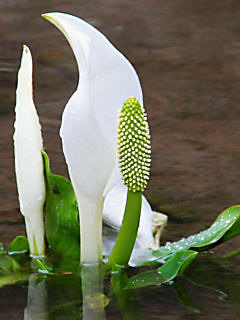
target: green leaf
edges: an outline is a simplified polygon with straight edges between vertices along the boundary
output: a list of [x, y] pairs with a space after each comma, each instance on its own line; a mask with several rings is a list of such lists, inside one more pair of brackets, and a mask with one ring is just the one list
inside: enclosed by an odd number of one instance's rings
[[15, 254], [27, 253], [29, 251], [29, 247], [28, 240], [25, 236], [18, 236], [14, 238], [14, 239], [10, 244], [8, 250], [8, 254], [12, 255]]
[[52, 273], [53, 268], [47, 265], [47, 263], [43, 260], [45, 259], [35, 258], [34, 261], [39, 272], [45, 274], [49, 275], [53, 275], [53, 271]]
[[171, 243], [166, 243], [166, 245], [158, 250], [154, 251], [153, 254], [154, 256], [159, 257], [158, 259], [163, 257], [165, 252], [167, 253], [166, 248], [170, 254], [182, 250], [192, 249], [198, 251], [203, 251], [207, 250], [240, 234], [240, 206], [238, 205], [229, 208], [220, 214], [210, 228], [197, 234], [184, 238], [179, 241]]
[[176, 242], [167, 242], [165, 246], [160, 247], [158, 250], [153, 251], [146, 249], [138, 249], [133, 251], [130, 262], [131, 266], [155, 265], [160, 263], [164, 264], [173, 254], [179, 251], [191, 249], [197, 251], [205, 251], [231, 239], [236, 236], [240, 235], [240, 206], [239, 205], [228, 208], [220, 214], [210, 228], [197, 234], [182, 239]]
[[17, 261], [21, 267], [27, 263], [31, 262], [30, 261], [29, 252], [29, 246], [28, 239], [24, 236], [18, 236], [14, 238], [14, 239], [10, 244], [8, 250], [8, 254], [14, 257], [15, 261]]
[[58, 175], [55, 175], [50, 172], [49, 161], [47, 154], [42, 151], [44, 162], [45, 173], [46, 191], [45, 211], [46, 217], [46, 234], [48, 243], [52, 253], [55, 255], [59, 256], [63, 259], [79, 260], [80, 254], [80, 229], [79, 225], [77, 204], [73, 188], [70, 182], [66, 179]]
[[164, 265], [159, 268], [155, 270], [146, 271], [138, 274], [130, 278], [125, 288], [126, 289], [138, 288], [143, 287], [150, 285], [160, 285], [164, 283], [168, 282], [172, 280], [176, 277], [181, 275], [187, 267], [198, 254], [196, 251], [190, 250], [177, 251], [171, 258], [170, 257]]
[[176, 252], [164, 265], [157, 269], [160, 274], [168, 281], [172, 280], [177, 276], [181, 276], [184, 271], [187, 267], [192, 261], [194, 259], [195, 259], [198, 253], [196, 251], [190, 250], [184, 250], [182, 251]]
[[20, 269], [20, 265], [11, 257], [7, 255], [0, 255], [0, 275], [4, 275], [15, 272], [16, 270]]

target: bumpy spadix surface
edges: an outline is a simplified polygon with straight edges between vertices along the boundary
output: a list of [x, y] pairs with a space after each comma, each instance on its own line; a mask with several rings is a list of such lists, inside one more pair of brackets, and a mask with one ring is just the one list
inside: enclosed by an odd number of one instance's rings
[[143, 111], [139, 102], [135, 97], [131, 97], [126, 100], [122, 108], [119, 116], [118, 135], [118, 140], [119, 162], [124, 183], [132, 192], [144, 191], [149, 177], [150, 165], [151, 160], [150, 157], [151, 152], [150, 147], [150, 140], [149, 129], [146, 115]]

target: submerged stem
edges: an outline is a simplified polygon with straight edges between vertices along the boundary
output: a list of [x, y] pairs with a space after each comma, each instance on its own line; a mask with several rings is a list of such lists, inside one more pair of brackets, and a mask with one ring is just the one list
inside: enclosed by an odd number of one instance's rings
[[109, 259], [109, 264], [114, 265], [112, 264], [127, 265], [129, 260], [136, 240], [140, 219], [142, 200], [142, 191], [134, 192], [128, 189], [127, 198], [123, 221], [116, 241], [113, 249]]
[[101, 271], [100, 265], [93, 265], [89, 266], [82, 266], [81, 272], [82, 290], [82, 320], [106, 320], [105, 309], [108, 303], [108, 300], [103, 291], [103, 275]]

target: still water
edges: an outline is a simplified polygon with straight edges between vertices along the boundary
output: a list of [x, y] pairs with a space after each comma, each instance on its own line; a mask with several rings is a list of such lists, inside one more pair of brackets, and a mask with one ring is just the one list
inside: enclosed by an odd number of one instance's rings
[[[34, 71], [35, 100], [43, 130], [44, 144], [49, 154], [54, 172], [67, 176], [66, 166], [63, 158], [58, 134], [63, 108], [76, 86], [77, 78], [76, 65], [70, 49], [62, 35], [52, 26], [40, 17], [41, 13], [56, 11], [68, 12], [83, 18], [105, 33], [108, 37], [129, 59], [137, 69], [144, 90], [145, 104], [149, 117], [151, 130], [153, 158], [151, 179], [146, 194], [154, 209], [169, 214], [169, 224], [163, 236], [162, 242], [173, 241], [206, 228], [224, 208], [239, 203], [240, 137], [239, 123], [240, 79], [240, 42], [239, 1], [197, 0], [191, 3], [187, 0], [160, 1], [156, 0], [118, 0], [69, 1], [47, 0], [9, 0], [0, 2], [0, 226], [0, 242], [8, 245], [15, 235], [24, 234], [24, 224], [19, 213], [13, 164], [13, 152], [12, 141], [14, 114], [16, 75], [19, 64], [22, 44], [27, 44], [32, 51], [35, 66]], [[34, 274], [24, 282], [0, 289], [0, 319], [89, 319], [157, 319], [161, 320], [182, 319], [199, 319], [234, 320], [240, 317], [240, 256], [222, 260], [223, 255], [239, 247], [239, 237], [207, 254], [200, 254], [181, 278], [168, 285], [148, 287], [115, 294], [109, 277], [98, 279], [92, 287], [80, 280], [80, 276], [64, 275], [57, 277], [46, 277]], [[88, 287], [96, 288], [96, 293], [87, 292]], [[140, 271], [132, 269], [127, 274], [131, 275]]]
[[153, 286], [135, 290], [128, 290], [115, 294], [108, 278], [104, 282], [104, 287], [98, 284], [96, 278], [90, 288], [88, 279], [86, 285], [84, 281], [70, 275], [43, 278], [43, 276], [35, 274], [30, 275], [28, 282], [12, 286], [8, 286], [0, 290], [1, 312], [0, 319], [88, 319], [127, 319], [131, 320], [142, 319], [238, 319], [240, 315], [240, 294], [239, 275], [232, 272], [231, 265], [223, 266], [210, 255], [199, 258], [182, 278], [170, 284], [159, 287]]
[[[61, 272], [57, 275], [47, 275], [36, 273], [25, 276], [17, 284], [4, 286], [0, 290], [0, 319], [56, 319], [82, 319], [86, 320], [123, 319], [133, 320], [138, 319], [217, 319], [224, 320], [237, 319], [240, 315], [240, 304], [239, 255], [227, 258], [222, 256], [240, 242], [236, 239], [207, 253], [200, 253], [197, 259], [193, 261], [182, 277], [161, 286], [149, 286], [141, 288], [127, 290], [119, 289], [111, 276], [95, 267], [85, 267], [74, 273], [68, 272]], [[24, 229], [21, 219], [1, 222], [0, 227], [1, 234], [9, 226], [10, 231], [13, 222], [18, 229]], [[149, 268], [144, 268], [129, 268], [124, 276], [130, 277]], [[180, 226], [171, 224], [169, 225], [176, 230]], [[182, 226], [187, 227], [183, 222]]]

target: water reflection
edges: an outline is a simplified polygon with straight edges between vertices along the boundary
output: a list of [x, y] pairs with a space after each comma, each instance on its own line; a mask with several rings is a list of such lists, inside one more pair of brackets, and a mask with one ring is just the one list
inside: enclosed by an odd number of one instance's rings
[[103, 278], [102, 274], [101, 269], [97, 264], [92, 266], [83, 266], [81, 270], [82, 290], [82, 320], [106, 320], [105, 309], [108, 303], [108, 298], [104, 295], [103, 290]]
[[29, 276], [27, 306], [24, 311], [24, 320], [48, 320], [47, 306], [48, 296], [47, 297], [46, 279], [41, 276], [42, 275], [36, 274], [32, 274]]
[[[184, 276], [169, 285], [159, 286], [150, 286], [138, 289], [124, 290], [126, 283], [133, 273], [139, 272], [143, 269], [137, 269], [126, 272], [120, 268], [115, 270], [110, 276], [102, 266], [84, 266], [75, 275], [68, 271], [63, 274], [45, 275], [33, 273], [29, 276], [27, 304], [24, 311], [24, 320], [80, 320], [105, 320], [110, 319], [137, 320], [146, 319], [150, 320], [171, 318], [177, 320], [180, 316], [182, 320], [189, 319], [189, 315], [197, 319], [207, 314], [213, 319], [221, 320], [238, 318], [240, 305], [239, 294], [240, 290], [239, 271], [234, 272], [232, 263], [220, 258], [216, 259], [212, 254], [202, 254], [187, 270]], [[5, 286], [0, 295], [1, 306], [5, 298], [7, 290]], [[12, 301], [16, 294], [16, 288], [8, 286], [12, 291]], [[218, 313], [219, 307], [225, 311], [221, 314]], [[0, 308], [1, 314], [6, 314]], [[230, 314], [230, 318], [223, 317]], [[8, 316], [4, 318], [12, 319]]]
[[[98, 320], [106, 320], [105, 309], [109, 301], [103, 292], [103, 274], [99, 266], [83, 266], [80, 272], [81, 277], [74, 278], [71, 274], [63, 276], [48, 276], [36, 274], [32, 274], [29, 276], [27, 305], [24, 311], [24, 320], [46, 320], [53, 317], [55, 319], [65, 319], [65, 317], [69, 319]], [[76, 299], [76, 295], [80, 298], [81, 299]], [[75, 286], [73, 286], [73, 282], [75, 282]]]

